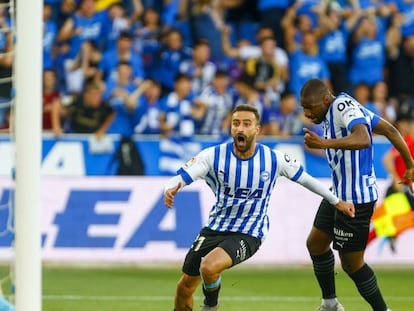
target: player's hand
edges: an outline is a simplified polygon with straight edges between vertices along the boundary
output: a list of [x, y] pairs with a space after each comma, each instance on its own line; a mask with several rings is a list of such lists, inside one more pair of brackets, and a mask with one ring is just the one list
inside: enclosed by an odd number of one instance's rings
[[178, 192], [182, 185], [181, 183], [178, 183], [176, 186], [165, 191], [164, 196], [164, 203], [168, 208], [172, 208], [174, 204], [174, 198], [177, 192]]
[[339, 211], [352, 218], [356, 217], [355, 216], [355, 208], [353, 203], [351, 203], [340, 200], [335, 206]]
[[323, 139], [318, 135], [314, 132], [306, 128], [303, 128], [304, 132], [305, 132], [304, 137], [304, 144], [309, 148], [323, 149]]

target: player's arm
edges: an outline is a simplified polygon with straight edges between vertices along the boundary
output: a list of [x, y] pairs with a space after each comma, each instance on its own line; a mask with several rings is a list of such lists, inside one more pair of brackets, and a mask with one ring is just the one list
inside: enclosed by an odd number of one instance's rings
[[278, 165], [281, 175], [286, 177], [295, 182], [300, 184], [309, 190], [321, 196], [328, 201], [331, 205], [335, 206], [338, 210], [346, 214], [351, 217], [354, 217], [355, 209], [352, 203], [342, 201], [337, 197], [325, 186], [319, 181], [305, 171], [303, 167], [297, 160], [292, 158], [286, 154], [282, 155], [280, 151], [275, 151], [277, 158]]
[[358, 123], [352, 127], [351, 134], [341, 138], [331, 139], [324, 139], [312, 131], [308, 129], [304, 128], [305, 135], [304, 136], [304, 142], [308, 148], [327, 149], [337, 149], [356, 150], [366, 148], [370, 146], [371, 142], [369, 133], [366, 125], [362, 123]]
[[381, 118], [374, 128], [373, 127], [373, 132], [384, 136], [389, 140], [398, 151], [401, 155], [403, 159], [406, 166], [406, 172], [403, 178], [403, 182], [407, 184], [414, 182], [414, 161], [411, 155], [407, 145], [397, 128], [396, 128], [391, 124], [387, 121]]
[[355, 217], [355, 209], [353, 204], [349, 202], [342, 201], [337, 197], [325, 186], [319, 181], [315, 178], [309, 174], [307, 172], [303, 171], [297, 180], [293, 180], [300, 184], [309, 190], [321, 196], [337, 209], [343, 213], [351, 217]]
[[193, 181], [204, 178], [207, 174], [210, 168], [211, 158], [211, 153], [212, 149], [209, 148], [202, 151], [195, 157], [186, 163], [183, 167], [178, 170], [177, 175], [171, 178], [167, 183], [164, 190], [164, 203], [168, 208], [172, 208], [174, 204], [174, 198], [178, 191], [185, 186], [191, 184]]

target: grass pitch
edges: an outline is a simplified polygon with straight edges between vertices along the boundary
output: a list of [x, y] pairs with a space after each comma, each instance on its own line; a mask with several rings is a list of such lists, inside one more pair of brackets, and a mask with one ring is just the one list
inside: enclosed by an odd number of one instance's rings
[[[172, 311], [175, 286], [180, 274], [180, 266], [173, 267], [93, 268], [89, 267], [77, 268], [43, 267], [43, 294], [42, 311]], [[303, 311], [314, 310], [320, 302], [320, 293], [310, 267], [285, 268], [277, 267], [254, 267], [246, 265], [230, 269], [223, 274], [220, 311], [245, 311], [249, 310], [260, 311]], [[389, 267], [383, 268], [374, 266], [381, 289], [389, 305], [393, 310], [402, 311], [414, 311], [414, 267]], [[338, 266], [337, 271], [337, 292], [340, 299], [347, 311], [359, 311], [370, 310], [369, 306], [360, 297], [352, 282]], [[196, 293], [194, 311], [199, 310], [199, 305], [203, 302], [200, 288]], [[7, 294], [7, 283], [4, 288]], [[6, 271], [5, 267], [2, 272]]]

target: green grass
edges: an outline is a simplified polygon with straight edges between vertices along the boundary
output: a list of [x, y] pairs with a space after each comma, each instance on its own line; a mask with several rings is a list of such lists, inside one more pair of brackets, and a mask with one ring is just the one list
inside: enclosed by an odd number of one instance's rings
[[[172, 311], [175, 286], [180, 274], [180, 267], [145, 268], [141, 267], [129, 268], [81, 268], [43, 267], [43, 311], [162, 311]], [[263, 311], [303, 311], [314, 310], [320, 301], [320, 293], [310, 267], [286, 268], [275, 267], [255, 268], [248, 266], [240, 266], [227, 271], [223, 275], [220, 311], [242, 311], [246, 310]], [[414, 268], [386, 268], [374, 267], [383, 293], [391, 308], [395, 311], [414, 311]], [[361, 299], [353, 284], [343, 271], [337, 268], [337, 292], [347, 311], [359, 311], [370, 310], [369, 306]], [[196, 293], [194, 310], [198, 310], [202, 301], [200, 289]], [[7, 292], [7, 283], [3, 288]], [[4, 267], [1, 272], [5, 272]]]

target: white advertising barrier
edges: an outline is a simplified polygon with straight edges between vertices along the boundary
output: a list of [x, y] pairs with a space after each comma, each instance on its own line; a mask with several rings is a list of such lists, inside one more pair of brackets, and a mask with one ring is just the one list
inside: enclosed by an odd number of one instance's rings
[[[90, 177], [68, 178], [44, 177], [42, 181], [42, 223], [43, 259], [48, 262], [121, 263], [133, 263], [178, 262], [182, 261], [188, 249], [202, 225], [206, 222], [208, 212], [214, 201], [214, 195], [204, 182], [199, 181], [183, 189], [176, 197], [176, 207], [169, 211], [162, 202], [163, 190], [167, 177]], [[278, 181], [269, 205], [270, 228], [269, 235], [256, 255], [247, 262], [254, 263], [298, 264], [310, 263], [306, 248], [306, 238], [311, 226], [320, 198], [306, 189], [281, 177]], [[392, 253], [387, 245], [383, 245], [380, 240], [373, 242], [368, 246], [366, 260], [371, 263], [414, 264], [414, 251], [412, 244], [414, 237], [414, 230], [407, 230], [397, 240], [397, 253]], [[0, 260], [9, 260], [14, 254], [11, 246], [13, 234], [2, 234], [0, 238]], [[8, 179], [2, 178], [0, 182], [0, 205], [8, 204], [13, 183]], [[0, 221], [1, 231], [5, 230], [7, 219], [7, 208], [0, 211]], [[379, 180], [380, 189], [383, 194], [387, 181]], [[329, 186], [329, 180], [325, 179], [324, 183]]]

